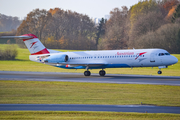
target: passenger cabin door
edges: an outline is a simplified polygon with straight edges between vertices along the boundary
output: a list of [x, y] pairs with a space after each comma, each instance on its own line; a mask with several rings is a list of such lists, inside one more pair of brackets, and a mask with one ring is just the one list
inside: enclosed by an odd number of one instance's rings
[[155, 53], [151, 53], [150, 58], [150, 62], [155, 62]]

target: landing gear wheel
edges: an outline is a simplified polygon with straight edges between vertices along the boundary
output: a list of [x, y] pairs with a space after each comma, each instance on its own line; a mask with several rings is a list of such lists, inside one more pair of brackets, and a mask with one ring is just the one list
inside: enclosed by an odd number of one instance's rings
[[105, 76], [106, 72], [104, 70], [100, 70], [99, 73], [100, 76]]
[[160, 70], [156, 73], [161, 74], [162, 74], [162, 70], [161, 72]]
[[84, 74], [86, 76], [90, 76], [91, 74], [91, 72], [89, 71], [85, 71]]

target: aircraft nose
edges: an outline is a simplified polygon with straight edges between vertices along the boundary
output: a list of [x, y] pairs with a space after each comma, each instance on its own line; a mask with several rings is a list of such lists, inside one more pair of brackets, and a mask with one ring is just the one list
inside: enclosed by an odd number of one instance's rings
[[171, 59], [172, 63], [173, 64], [174, 64], [178, 62], [178, 59], [177, 58], [173, 56], [172, 61]]

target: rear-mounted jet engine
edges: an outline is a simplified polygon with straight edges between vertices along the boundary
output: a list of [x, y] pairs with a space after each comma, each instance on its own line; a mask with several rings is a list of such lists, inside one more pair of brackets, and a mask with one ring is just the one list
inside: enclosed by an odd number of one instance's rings
[[62, 54], [64, 55], [51, 55], [47, 58], [44, 59], [44, 62], [47, 63], [58, 63], [67, 62], [68, 60], [68, 55]]

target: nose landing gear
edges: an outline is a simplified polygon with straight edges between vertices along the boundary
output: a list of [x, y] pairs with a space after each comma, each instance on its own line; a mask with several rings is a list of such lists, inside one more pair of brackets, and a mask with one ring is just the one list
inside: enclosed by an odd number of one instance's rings
[[160, 70], [156, 73], [161, 74], [162, 74], [162, 70], [161, 72]]
[[161, 74], [162, 74], [162, 72], [160, 68], [158, 72], [156, 73]]

